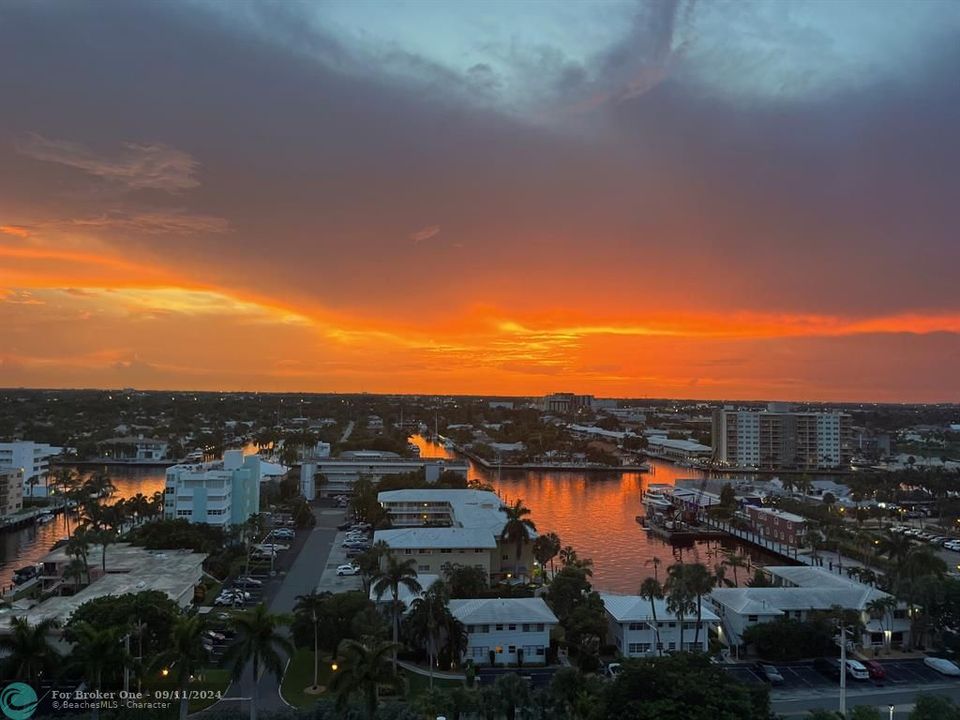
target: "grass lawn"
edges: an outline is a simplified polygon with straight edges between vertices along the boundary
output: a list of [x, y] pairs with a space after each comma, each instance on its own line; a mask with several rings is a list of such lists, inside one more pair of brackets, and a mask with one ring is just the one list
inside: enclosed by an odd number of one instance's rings
[[[283, 698], [289, 703], [299, 708], [310, 707], [321, 695], [315, 695], [304, 692], [304, 689], [313, 684], [314, 656], [313, 650], [299, 649], [292, 658], [283, 679], [281, 690]], [[319, 685], [327, 685], [331, 673], [329, 657], [321, 654], [319, 669]]]
[[[228, 670], [221, 668], [205, 668], [198, 674], [202, 679], [198, 679], [190, 683], [189, 687], [190, 691], [210, 691], [224, 693], [230, 683], [230, 675]], [[160, 677], [144, 680], [144, 690], [163, 690], [172, 691], [177, 689], [176, 683], [172, 677], [165, 678]], [[215, 697], [191, 700], [189, 704], [189, 712], [197, 712], [212, 705], [219, 699]]]
[[[407, 697], [411, 700], [428, 690], [430, 681], [429, 676], [404, 670], [402, 671], [407, 683], [408, 693]], [[436, 689], [446, 689], [465, 685], [462, 680], [453, 680], [435, 676], [433, 682]]]

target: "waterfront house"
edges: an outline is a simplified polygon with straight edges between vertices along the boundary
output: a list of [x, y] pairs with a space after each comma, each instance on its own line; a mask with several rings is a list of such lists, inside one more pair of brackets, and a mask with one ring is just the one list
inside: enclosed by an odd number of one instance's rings
[[468, 642], [463, 659], [472, 659], [475, 664], [489, 664], [492, 651], [495, 663], [531, 665], [546, 663], [551, 631], [559, 622], [542, 598], [485, 598], [481, 599], [458, 599], [449, 601], [449, 611], [466, 627]]
[[753, 529], [766, 539], [794, 547], [801, 547], [804, 543], [808, 519], [796, 514], [769, 507], [750, 505], [746, 505], [745, 509]]
[[697, 638], [697, 621], [695, 613], [690, 617], [684, 618], [681, 637], [681, 622], [667, 607], [665, 600], [654, 598], [655, 616], [649, 599], [636, 595], [622, 595], [601, 593], [608, 621], [608, 642], [615, 644], [620, 654], [626, 657], [648, 657], [672, 651], [708, 651], [710, 631], [718, 626], [720, 618], [706, 606], [706, 598], [702, 609], [699, 634]]

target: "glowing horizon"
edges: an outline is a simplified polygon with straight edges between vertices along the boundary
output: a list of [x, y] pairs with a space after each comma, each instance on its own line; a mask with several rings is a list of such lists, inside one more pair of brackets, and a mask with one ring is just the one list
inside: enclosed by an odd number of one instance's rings
[[958, 54], [951, 33], [960, 30], [960, 8], [948, 2], [891, 3], [879, 14], [868, 3], [697, 5], [679, 0], [590, 4], [461, 4], [456, 11], [425, 2], [371, 13], [372, 4], [239, 5], [236, 13], [200, 2], [51, 6], [14, 2], [0, 8], [0, 85], [7, 100], [0, 134], [0, 386], [503, 395], [529, 396], [567, 389], [599, 396], [874, 402], [960, 402], [960, 298], [955, 198], [960, 196]]

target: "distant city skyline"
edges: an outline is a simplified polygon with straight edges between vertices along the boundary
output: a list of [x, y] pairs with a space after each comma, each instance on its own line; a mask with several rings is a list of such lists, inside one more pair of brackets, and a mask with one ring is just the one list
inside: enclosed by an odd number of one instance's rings
[[602, 2], [167, 2], [43, 3], [15, 0], [0, 5], [0, 387], [76, 387], [533, 396], [564, 389], [598, 396], [846, 402], [960, 402], [960, 242], [956, 242], [960, 188], [959, 3], [606, 1]]

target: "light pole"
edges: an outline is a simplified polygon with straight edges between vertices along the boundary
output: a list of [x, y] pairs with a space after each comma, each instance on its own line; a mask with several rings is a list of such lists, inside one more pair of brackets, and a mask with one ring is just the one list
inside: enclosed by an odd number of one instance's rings
[[846, 627], [841, 618], [840, 629], [841, 633], [840, 638], [841, 652], [840, 683], [839, 712], [842, 717], [846, 718], [846, 677], [847, 673], [846, 658]]
[[894, 720], [895, 706], [892, 704], [888, 706], [889, 708], [889, 720]]

